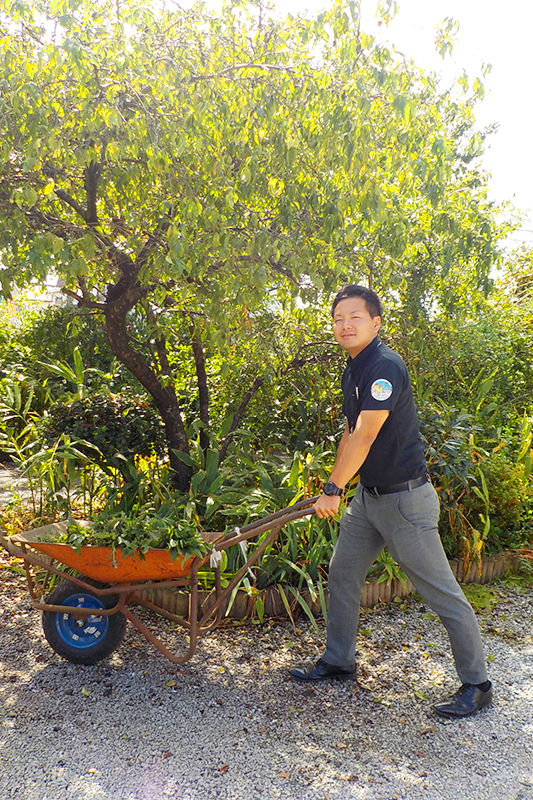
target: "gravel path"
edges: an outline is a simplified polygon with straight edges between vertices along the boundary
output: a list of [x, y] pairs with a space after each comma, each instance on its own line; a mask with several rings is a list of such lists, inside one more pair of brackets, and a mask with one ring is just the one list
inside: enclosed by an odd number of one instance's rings
[[21, 471], [15, 468], [11, 465], [0, 463], [0, 507], [4, 507], [15, 497], [22, 499], [28, 499], [30, 495], [27, 482], [21, 475]]
[[[173, 667], [129, 626], [123, 645], [110, 659], [94, 667], [78, 667], [59, 659], [42, 636], [39, 614], [31, 609], [23, 577], [12, 570], [14, 563], [4, 552], [0, 557], [0, 684], [2, 715], [0, 735], [0, 799], [5, 800], [237, 800], [394, 800], [533, 800], [533, 639], [531, 632], [533, 589], [525, 592], [502, 585], [496, 587], [500, 602], [489, 614], [479, 615], [496, 691], [495, 706], [466, 721], [442, 721], [432, 713], [430, 705], [458, 686], [443, 626], [415, 599], [363, 612], [359, 650], [360, 687], [336, 682], [308, 688], [286, 677], [288, 665], [318, 658], [324, 643], [324, 626], [317, 631], [303, 621], [295, 632], [288, 621], [256, 626], [232, 625], [202, 638], [195, 658], [183, 667]], [[179, 643], [179, 630], [151, 616], [151, 624], [171, 642]]]

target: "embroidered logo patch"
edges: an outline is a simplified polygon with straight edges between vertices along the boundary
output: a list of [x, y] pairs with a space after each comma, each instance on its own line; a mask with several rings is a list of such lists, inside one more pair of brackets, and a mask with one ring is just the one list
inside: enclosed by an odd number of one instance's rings
[[388, 380], [384, 379], [377, 379], [372, 385], [371, 390], [371, 394], [373, 398], [379, 401], [384, 401], [388, 399], [392, 394], [393, 390], [393, 386]]

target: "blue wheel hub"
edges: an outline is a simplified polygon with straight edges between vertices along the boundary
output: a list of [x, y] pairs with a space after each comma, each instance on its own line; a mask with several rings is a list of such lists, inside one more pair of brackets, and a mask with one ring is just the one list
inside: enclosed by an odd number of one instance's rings
[[[69, 613], [56, 613], [56, 626], [60, 638], [71, 647], [82, 650], [92, 647], [106, 635], [109, 625], [109, 620], [107, 616], [103, 616], [96, 613], [85, 616], [75, 617]], [[94, 610], [104, 609], [104, 605], [94, 596], [80, 592], [70, 596], [63, 601], [63, 605], [85, 609], [89, 608]]]

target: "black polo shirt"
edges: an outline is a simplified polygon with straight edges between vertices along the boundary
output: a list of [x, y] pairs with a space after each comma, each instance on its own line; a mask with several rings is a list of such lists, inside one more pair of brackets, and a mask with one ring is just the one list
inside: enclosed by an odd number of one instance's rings
[[389, 410], [390, 414], [378, 434], [360, 470], [360, 482], [366, 486], [387, 486], [418, 478], [426, 469], [424, 447], [420, 436], [418, 418], [407, 368], [400, 356], [384, 344], [376, 337], [365, 349], [354, 358], [349, 357], [342, 379], [342, 387], [344, 399], [343, 410], [347, 418], [350, 431], [354, 430], [359, 415], [362, 410]]

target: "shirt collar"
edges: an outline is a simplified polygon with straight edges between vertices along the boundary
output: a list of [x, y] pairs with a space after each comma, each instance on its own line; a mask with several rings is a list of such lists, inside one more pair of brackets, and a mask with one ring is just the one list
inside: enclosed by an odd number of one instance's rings
[[369, 361], [377, 349], [381, 346], [381, 341], [377, 335], [355, 358], [349, 357], [347, 361], [347, 365], [353, 373], [361, 371]]

